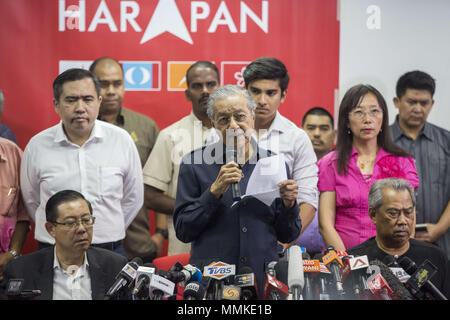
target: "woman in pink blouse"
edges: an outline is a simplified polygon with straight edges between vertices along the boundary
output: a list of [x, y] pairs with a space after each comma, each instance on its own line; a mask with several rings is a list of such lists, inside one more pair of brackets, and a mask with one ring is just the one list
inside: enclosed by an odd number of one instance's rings
[[368, 195], [371, 184], [376, 180], [391, 177], [405, 178], [417, 189], [419, 183], [414, 160], [408, 153], [394, 144], [390, 137], [387, 105], [382, 95], [372, 86], [359, 84], [349, 89], [346, 93], [340, 105], [338, 123], [338, 136], [335, 150], [326, 155], [318, 162], [319, 172], [318, 188], [320, 192], [319, 205], [319, 230], [327, 246], [332, 245], [338, 250], [345, 250], [355, 246], [376, 235], [376, 229], [368, 214]]

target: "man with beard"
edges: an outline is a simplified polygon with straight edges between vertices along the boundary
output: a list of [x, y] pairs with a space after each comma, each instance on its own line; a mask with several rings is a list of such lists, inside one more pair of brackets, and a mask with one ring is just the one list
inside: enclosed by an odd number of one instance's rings
[[450, 259], [450, 148], [450, 132], [426, 121], [429, 114], [434, 104], [433, 96], [435, 91], [435, 80], [428, 74], [421, 71], [410, 71], [401, 76], [397, 82], [396, 89], [396, 96], [393, 100], [395, 107], [399, 110], [395, 121], [390, 127], [392, 139], [398, 145], [414, 157], [420, 184], [417, 191], [417, 224], [426, 224], [426, 231], [415, 232], [416, 239], [436, 244], [446, 252], [448, 258]]
[[186, 253], [190, 251], [190, 244], [179, 241], [175, 234], [172, 215], [174, 209], [180, 163], [183, 156], [192, 151], [218, 139], [212, 126], [211, 120], [206, 113], [208, 97], [219, 87], [219, 73], [217, 67], [209, 61], [198, 61], [191, 65], [186, 72], [187, 88], [185, 92], [186, 99], [192, 103], [192, 110], [190, 114], [161, 131], [150, 155], [144, 167], [145, 203], [147, 207], [158, 212], [167, 214], [167, 225], [169, 233], [168, 255]]
[[369, 202], [369, 215], [376, 227], [376, 236], [369, 239], [359, 245], [347, 250], [348, 254], [356, 256], [367, 255], [369, 260], [387, 261], [388, 257], [395, 260], [400, 259], [404, 256], [409, 258], [419, 266], [426, 260], [429, 260], [433, 265], [437, 267], [437, 272], [430, 280], [445, 296], [450, 297], [450, 264], [444, 252], [438, 247], [428, 243], [416, 240], [411, 238], [415, 228], [416, 200], [414, 189], [407, 180], [396, 178], [379, 179], [373, 183], [370, 189], [368, 198]]
[[58, 191], [68, 189], [80, 192], [91, 202], [97, 217], [92, 243], [97, 246], [125, 255], [124, 247], [122, 241], [125, 236], [125, 231], [134, 219], [143, 203], [143, 190], [142, 169], [137, 149], [130, 135], [121, 128], [97, 119], [102, 98], [97, 77], [89, 71], [81, 69], [70, 69], [57, 76], [53, 83], [54, 103], [55, 110], [61, 119], [59, 123], [35, 135], [26, 146], [21, 163], [21, 177], [23, 199], [28, 212], [35, 223], [35, 239], [39, 241], [39, 249], [52, 245], [54, 240], [45, 229], [45, 206], [48, 199]]
[[106, 292], [112, 285], [116, 276], [127, 262], [126, 258], [116, 253], [103, 249], [90, 246], [93, 235], [93, 229], [96, 219], [93, 215], [91, 203], [80, 193], [72, 190], [63, 190], [50, 197], [45, 208], [46, 216], [45, 229], [55, 240], [55, 245], [20, 257], [7, 264], [4, 274], [4, 279], [0, 288], [0, 298], [5, 300], [7, 287], [9, 279], [24, 279], [21, 290], [41, 290], [41, 295], [36, 299], [43, 300], [103, 300]]

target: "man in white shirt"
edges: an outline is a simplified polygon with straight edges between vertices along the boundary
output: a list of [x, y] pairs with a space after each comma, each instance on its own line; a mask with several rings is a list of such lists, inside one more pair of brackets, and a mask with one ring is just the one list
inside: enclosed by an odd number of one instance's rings
[[7, 287], [10, 279], [19, 279], [23, 281], [21, 290], [40, 290], [41, 294], [36, 298], [43, 300], [100, 300], [104, 299], [105, 294], [114, 282], [116, 276], [127, 262], [126, 258], [116, 253], [103, 249], [90, 246], [93, 235], [93, 228], [97, 219], [93, 215], [91, 203], [80, 193], [72, 190], [63, 190], [50, 197], [45, 208], [46, 214], [45, 228], [55, 240], [55, 245], [17, 258], [8, 263], [4, 273], [4, 279], [0, 287], [0, 299], [5, 299], [8, 294]]
[[247, 90], [257, 104], [255, 112], [255, 129], [258, 139], [258, 145], [277, 154], [282, 153], [290, 169], [291, 175], [298, 185], [298, 196], [297, 201], [300, 208], [300, 214], [302, 225], [301, 233], [306, 229], [313, 219], [318, 205], [318, 192], [317, 188], [318, 176], [317, 159], [311, 142], [305, 131], [296, 126], [293, 122], [282, 116], [278, 111], [279, 106], [286, 100], [289, 76], [285, 65], [277, 59], [268, 57], [262, 57], [250, 63], [246, 68], [243, 74]]
[[125, 236], [125, 230], [135, 217], [143, 203], [143, 185], [141, 164], [135, 144], [129, 134], [124, 130], [113, 125], [97, 120], [101, 100], [97, 78], [89, 71], [81, 69], [70, 69], [59, 75], [53, 84], [55, 110], [61, 119], [60, 123], [39, 133], [31, 139], [25, 149], [21, 165], [22, 194], [29, 214], [35, 222], [35, 239], [39, 241], [41, 248], [55, 243], [45, 229], [45, 214], [44, 209], [48, 198], [60, 190], [69, 189], [81, 192], [91, 202], [97, 217], [97, 222], [94, 228], [93, 244], [125, 255], [122, 240]]
[[189, 67], [186, 73], [187, 88], [185, 92], [186, 97], [192, 104], [192, 112], [187, 116], [174, 123], [160, 132], [152, 151], [143, 169], [145, 188], [145, 203], [147, 207], [158, 212], [167, 214], [167, 224], [169, 236], [168, 247], [168, 255], [180, 254], [190, 252], [190, 243], [184, 243], [178, 240], [175, 234], [172, 217], [175, 203], [179, 170], [182, 157], [186, 154], [211, 142], [219, 139], [212, 126], [211, 120], [206, 113], [208, 97], [219, 87], [219, 72], [216, 66], [208, 61], [198, 61]]

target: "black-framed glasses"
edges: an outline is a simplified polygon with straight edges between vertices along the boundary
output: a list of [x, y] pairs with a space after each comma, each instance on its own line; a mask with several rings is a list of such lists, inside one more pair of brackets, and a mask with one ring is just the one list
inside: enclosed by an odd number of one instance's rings
[[69, 229], [75, 229], [79, 226], [80, 222], [85, 228], [89, 228], [93, 227], [96, 218], [92, 216], [88, 217], [90, 218], [84, 218], [77, 220], [72, 220], [64, 222], [55, 222], [57, 221], [51, 222], [56, 225], [61, 225]]

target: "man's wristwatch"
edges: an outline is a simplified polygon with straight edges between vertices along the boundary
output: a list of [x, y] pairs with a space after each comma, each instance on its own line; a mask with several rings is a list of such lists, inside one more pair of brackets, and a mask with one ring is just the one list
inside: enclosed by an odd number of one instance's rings
[[19, 254], [13, 249], [9, 249], [8, 253], [9, 252], [12, 256], [13, 254], [13, 258], [15, 259], [19, 257]]
[[166, 229], [156, 228], [155, 231], [155, 233], [159, 233], [166, 239], [168, 239], [168, 230]]

